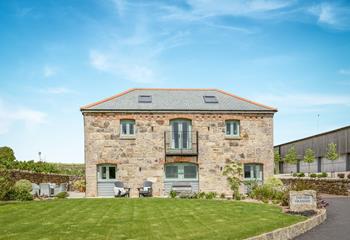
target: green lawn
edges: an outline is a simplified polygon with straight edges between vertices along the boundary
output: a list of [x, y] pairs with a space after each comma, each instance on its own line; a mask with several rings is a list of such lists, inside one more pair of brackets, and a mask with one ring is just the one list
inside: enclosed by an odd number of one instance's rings
[[228, 201], [209, 200], [163, 199], [152, 198], [148, 199], [80, 199], [39, 201], [19, 203], [0, 203], [0, 239], [56, 239], [85, 239], [200, 239], [241, 239], [295, 223], [304, 219], [303, 217], [283, 214], [279, 208], [270, 205]]

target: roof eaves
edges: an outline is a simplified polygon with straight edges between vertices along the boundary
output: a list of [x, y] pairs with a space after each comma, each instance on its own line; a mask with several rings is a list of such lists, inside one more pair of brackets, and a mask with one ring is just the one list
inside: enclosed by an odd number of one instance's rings
[[131, 88], [133, 89], [129, 89], [125, 91], [112, 96], [101, 100], [87, 105], [81, 107], [80, 109], [81, 111], [86, 110], [97, 105], [111, 100], [117, 98], [133, 91], [137, 90], [137, 88]]
[[273, 147], [280, 147], [282, 146], [291, 144], [299, 142], [310, 139], [312, 138], [321, 136], [336, 132], [347, 129], [350, 129], [350, 125], [348, 126], [347, 126], [335, 129], [328, 131], [313, 135], [305, 137], [295, 140], [294, 140], [287, 142], [276, 145]]
[[220, 89], [214, 89], [219, 92], [227, 95], [238, 99], [249, 103], [252, 104], [256, 105], [260, 107], [262, 107], [274, 112], [277, 112], [278, 110], [277, 108], [269, 107], [271, 106], [264, 105], [260, 103], [253, 101], [247, 99], [233, 94], [231, 93], [229, 93]]

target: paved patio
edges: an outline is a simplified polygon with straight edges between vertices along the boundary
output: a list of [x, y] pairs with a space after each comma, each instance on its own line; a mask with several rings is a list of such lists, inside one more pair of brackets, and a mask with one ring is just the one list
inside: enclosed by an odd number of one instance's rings
[[83, 192], [67, 192], [69, 193], [69, 197], [67, 198], [85, 198], [85, 193]]

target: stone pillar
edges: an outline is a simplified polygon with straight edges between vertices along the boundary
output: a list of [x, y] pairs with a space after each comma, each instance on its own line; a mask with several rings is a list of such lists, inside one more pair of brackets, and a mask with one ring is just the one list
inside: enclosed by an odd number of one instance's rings
[[97, 172], [97, 166], [93, 164], [86, 164], [86, 197], [96, 197], [97, 195], [97, 176], [96, 178]]

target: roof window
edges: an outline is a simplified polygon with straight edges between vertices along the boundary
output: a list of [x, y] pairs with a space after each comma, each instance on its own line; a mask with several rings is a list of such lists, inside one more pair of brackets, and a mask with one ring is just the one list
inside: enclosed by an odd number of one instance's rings
[[150, 95], [139, 95], [138, 98], [138, 102], [141, 103], [152, 103], [152, 96]]
[[204, 102], [207, 103], [218, 103], [218, 100], [216, 96], [210, 96], [206, 95], [208, 96], [203, 96]]

